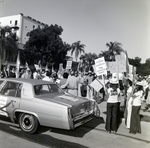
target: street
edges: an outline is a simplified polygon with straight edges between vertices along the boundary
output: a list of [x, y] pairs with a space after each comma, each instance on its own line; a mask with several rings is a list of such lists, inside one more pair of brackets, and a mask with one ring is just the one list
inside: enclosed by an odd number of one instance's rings
[[19, 148], [68, 148], [120, 148], [149, 148], [150, 146], [150, 138], [148, 130], [150, 129], [150, 124], [148, 123], [143, 122], [141, 123], [142, 129], [142, 134], [137, 134], [135, 135], [129, 134], [128, 130], [124, 127], [124, 124], [122, 120], [122, 122], [117, 133], [118, 134], [112, 134], [114, 133], [109, 134], [105, 132], [105, 114], [104, 110], [105, 106], [105, 102], [98, 105], [101, 109], [101, 117], [97, 118], [94, 118], [93, 120], [86, 124], [78, 128], [74, 131], [69, 131], [57, 129], [52, 129], [44, 127], [41, 128], [37, 134], [31, 135], [26, 134], [22, 132], [17, 124], [14, 125], [7, 119], [0, 117], [0, 148], [10, 148], [14, 147]]

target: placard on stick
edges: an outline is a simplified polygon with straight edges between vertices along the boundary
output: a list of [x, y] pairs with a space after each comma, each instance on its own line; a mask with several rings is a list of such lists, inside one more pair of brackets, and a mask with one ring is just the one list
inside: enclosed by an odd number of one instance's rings
[[96, 75], [98, 76], [102, 75], [106, 75], [107, 73], [107, 68], [106, 63], [104, 59], [104, 57], [102, 57], [95, 60], [95, 65]]

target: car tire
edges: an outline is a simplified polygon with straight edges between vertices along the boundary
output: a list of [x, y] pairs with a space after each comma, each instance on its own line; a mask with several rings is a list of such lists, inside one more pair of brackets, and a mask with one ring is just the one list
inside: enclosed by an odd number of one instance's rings
[[23, 113], [22, 112], [19, 116], [18, 123], [19, 121], [19, 125], [22, 130], [23, 131], [30, 134], [34, 134], [37, 130], [39, 126], [39, 123], [37, 119], [34, 115]]

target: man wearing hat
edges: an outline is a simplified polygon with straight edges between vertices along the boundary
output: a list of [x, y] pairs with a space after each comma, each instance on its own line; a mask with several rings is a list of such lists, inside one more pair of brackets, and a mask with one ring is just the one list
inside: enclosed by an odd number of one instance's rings
[[31, 79], [31, 75], [32, 75], [31, 71], [28, 67], [21, 76], [22, 77], [20, 78]]
[[70, 71], [72, 72], [69, 74], [71, 74], [68, 78], [65, 84], [61, 86], [61, 88], [66, 89], [67, 88], [68, 89], [68, 93], [69, 93], [76, 96], [78, 95], [78, 78], [74, 75], [74, 71]]
[[89, 71], [87, 77], [86, 76], [87, 90], [87, 96], [85, 96], [89, 99], [93, 100], [93, 89], [94, 88], [90, 87], [90, 85], [94, 79], [93, 74], [92, 76], [92, 71]]

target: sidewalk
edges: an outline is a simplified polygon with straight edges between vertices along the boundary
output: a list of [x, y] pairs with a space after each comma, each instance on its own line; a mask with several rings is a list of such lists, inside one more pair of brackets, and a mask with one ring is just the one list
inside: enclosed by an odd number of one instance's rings
[[[150, 122], [141, 121], [141, 127], [142, 133], [140, 134], [131, 134], [129, 133], [129, 129], [127, 129], [125, 125], [125, 121], [123, 117], [122, 120], [122, 122], [116, 134], [119, 135], [135, 139], [137, 140], [144, 141], [148, 143], [150, 143]], [[100, 109], [101, 113], [101, 117], [105, 120], [103, 121], [106, 122], [106, 103], [108, 102], [104, 101], [99, 104], [98, 105]], [[144, 106], [143, 104], [140, 111], [140, 115], [142, 116], [146, 116], [150, 117], [150, 113], [148, 112], [143, 112], [143, 108]], [[105, 124], [102, 124], [97, 127], [96, 128], [103, 130], [105, 130]]]
[[149, 122], [150, 124], [150, 112], [146, 111], [145, 112], [143, 111], [145, 108], [146, 102], [142, 102], [141, 111], [140, 109], [140, 114], [142, 118], [140, 119], [143, 121]]

